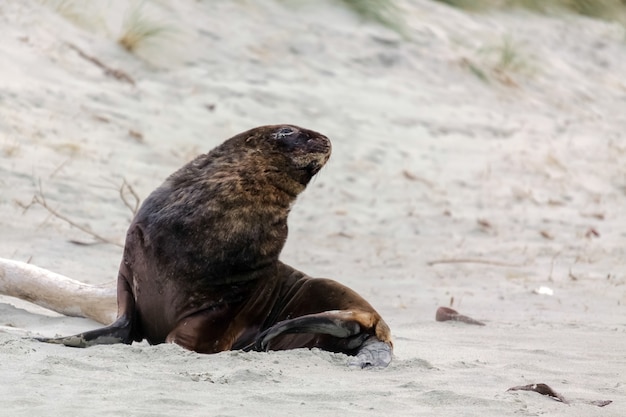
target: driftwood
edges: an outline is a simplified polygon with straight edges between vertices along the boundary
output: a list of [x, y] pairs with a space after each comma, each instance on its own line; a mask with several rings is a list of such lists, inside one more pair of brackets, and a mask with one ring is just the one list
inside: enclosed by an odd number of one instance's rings
[[92, 319], [100, 323], [108, 325], [114, 321], [116, 316], [116, 287], [104, 287], [85, 284], [56, 273], [22, 262], [0, 258], [0, 294], [6, 295], [22, 299], [67, 316], [84, 317]]

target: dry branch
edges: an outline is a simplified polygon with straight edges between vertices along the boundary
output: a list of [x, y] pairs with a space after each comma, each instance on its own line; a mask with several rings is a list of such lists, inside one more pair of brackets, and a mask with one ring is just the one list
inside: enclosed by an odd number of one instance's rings
[[93, 237], [99, 242], [111, 244], [121, 247], [124, 246], [113, 240], [102, 236], [90, 229], [89, 227], [83, 226], [73, 221], [50, 206], [47, 202], [43, 193], [42, 187], [40, 182], [39, 187], [39, 192], [33, 196], [31, 203], [27, 205], [21, 205], [26, 211], [32, 206], [36, 204], [41, 206], [49, 212], [53, 216], [64, 221], [70, 225]]
[[[139, 196], [128, 182], [123, 178], [122, 184], [119, 190], [120, 197], [125, 206], [132, 212], [133, 216], [137, 213], [141, 200]], [[127, 197], [127, 193], [133, 198], [134, 202], [130, 202]]]
[[66, 45], [75, 51], [83, 58], [94, 64], [100, 68], [104, 71], [105, 75], [111, 76], [121, 81], [126, 82], [132, 85], [135, 85], [135, 82], [129, 75], [122, 71], [117, 69], [111, 68], [95, 57], [91, 56], [87, 54], [75, 45], [68, 43]]

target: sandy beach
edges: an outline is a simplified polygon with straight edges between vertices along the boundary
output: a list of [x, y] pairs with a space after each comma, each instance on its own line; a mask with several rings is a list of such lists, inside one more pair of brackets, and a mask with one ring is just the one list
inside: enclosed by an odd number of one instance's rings
[[[0, 5], [0, 175], [0, 257], [26, 262], [87, 283], [114, 286], [131, 212], [120, 195], [133, 202], [128, 185], [141, 200], [182, 164], [236, 134], [261, 124], [291, 123], [321, 132], [333, 141], [333, 157], [299, 198], [289, 218], [290, 235], [280, 259], [312, 276], [333, 278], [359, 292], [383, 315], [394, 335], [394, 360], [387, 369], [354, 370], [346, 366], [347, 356], [315, 350], [260, 353], [227, 352], [203, 356], [172, 345], [151, 346], [145, 343], [75, 349], [35, 342], [31, 336], [68, 335], [100, 326], [89, 319], [62, 316], [13, 297], [0, 296], [0, 416], [409, 416], [625, 416], [626, 407], [626, 26], [570, 14], [540, 15], [521, 10], [470, 13], [428, 0], [401, 1], [403, 33], [363, 19], [337, 1], [153, 1], [94, 0], [88, 7], [79, 1], [5, 0]], [[117, 43], [133, 10], [160, 31], [130, 52]], [[487, 324], [483, 326], [434, 321], [437, 307], [448, 306]], [[570, 401], [566, 404], [536, 393], [507, 388], [544, 382]], [[53, 211], [108, 240], [104, 244], [32, 200], [35, 196]], [[588, 402], [611, 399], [602, 409]]]

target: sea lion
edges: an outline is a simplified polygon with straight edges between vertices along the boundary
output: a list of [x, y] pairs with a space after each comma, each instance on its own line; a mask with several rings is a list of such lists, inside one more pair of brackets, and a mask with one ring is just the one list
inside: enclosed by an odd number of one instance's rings
[[227, 350], [278, 350], [313, 347], [354, 356], [349, 364], [361, 366], [388, 366], [392, 356], [392, 343], [389, 327], [371, 305], [355, 292], [339, 283], [328, 279], [312, 278], [278, 260], [287, 237], [287, 217], [294, 202], [312, 178], [326, 164], [331, 152], [331, 144], [327, 136], [294, 125], [274, 125], [254, 128], [232, 137], [206, 154], [199, 156], [174, 173], [143, 202], [128, 230], [117, 282], [118, 318], [109, 326], [73, 336], [39, 340], [76, 347], [147, 340], [151, 344], [170, 342], [200, 353], [214, 353]]

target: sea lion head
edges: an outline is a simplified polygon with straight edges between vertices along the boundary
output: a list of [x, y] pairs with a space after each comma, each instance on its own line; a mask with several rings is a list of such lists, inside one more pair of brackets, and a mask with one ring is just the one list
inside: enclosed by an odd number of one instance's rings
[[265, 173], [270, 177], [274, 174], [279, 174], [283, 177], [281, 181], [285, 186], [288, 178], [300, 186], [291, 187], [296, 194], [302, 191], [314, 175], [318, 173], [328, 160], [332, 149], [330, 140], [325, 136], [317, 132], [292, 125], [270, 125], [256, 128], [239, 135], [243, 142], [243, 146], [251, 153], [249, 156], [265, 166]]

